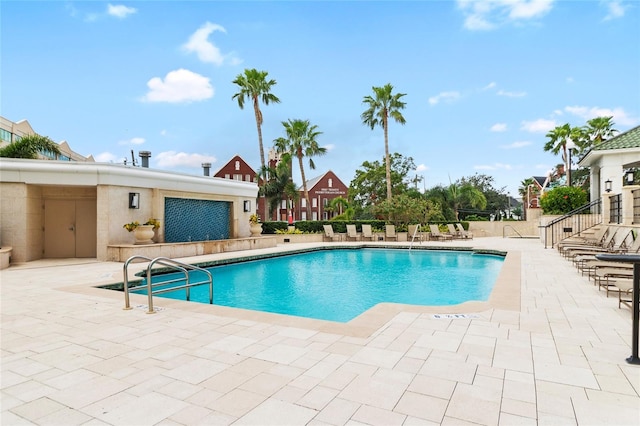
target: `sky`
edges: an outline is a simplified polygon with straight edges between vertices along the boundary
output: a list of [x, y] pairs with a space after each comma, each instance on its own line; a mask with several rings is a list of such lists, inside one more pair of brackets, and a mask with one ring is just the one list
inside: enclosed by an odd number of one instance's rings
[[[533, 176], [545, 176], [562, 158], [543, 150], [548, 130], [565, 123], [580, 127], [596, 116], [613, 116], [614, 128], [622, 132], [640, 125], [640, 1], [511, 0], [379, 1], [0, 1], [0, 115], [12, 121], [28, 120], [36, 132], [57, 142], [66, 141], [74, 151], [102, 162], [120, 163], [141, 151], [151, 151], [150, 167], [202, 176], [202, 162], [211, 162], [215, 172], [238, 153], [256, 170], [260, 167], [258, 139], [254, 114], [250, 103], [242, 110], [232, 98], [239, 88], [232, 81], [246, 69], [264, 70], [276, 83], [271, 90], [282, 102], [262, 105], [265, 152], [284, 134], [283, 120], [308, 119], [321, 133], [317, 140], [328, 152], [313, 159], [317, 169], [311, 171], [305, 159], [305, 172], [308, 180], [331, 170], [348, 186], [364, 161], [384, 161], [384, 130], [362, 124], [363, 97], [374, 94], [372, 88], [392, 84], [396, 93], [405, 93], [404, 125], [392, 121], [389, 127], [389, 150], [414, 160], [421, 190], [478, 174], [492, 176], [495, 188], [517, 197], [521, 181]], [[297, 185], [302, 183], [296, 166], [292, 174]]]

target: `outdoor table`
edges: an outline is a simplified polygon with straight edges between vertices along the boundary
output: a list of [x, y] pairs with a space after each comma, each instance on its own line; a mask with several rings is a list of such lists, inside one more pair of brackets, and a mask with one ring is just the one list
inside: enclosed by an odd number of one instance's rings
[[599, 254], [595, 257], [600, 260], [607, 261], [631, 263], [634, 263], [632, 309], [633, 313], [632, 326], [632, 355], [625, 360], [631, 364], [640, 364], [640, 359], [638, 353], [639, 324], [640, 320], [640, 255], [616, 254]]

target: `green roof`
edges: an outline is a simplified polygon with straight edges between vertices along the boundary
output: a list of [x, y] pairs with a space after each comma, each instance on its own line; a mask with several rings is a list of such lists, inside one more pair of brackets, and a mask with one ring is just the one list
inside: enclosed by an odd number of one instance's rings
[[593, 147], [593, 151], [621, 149], [636, 148], [640, 147], [640, 126], [631, 129], [614, 137], [599, 144]]

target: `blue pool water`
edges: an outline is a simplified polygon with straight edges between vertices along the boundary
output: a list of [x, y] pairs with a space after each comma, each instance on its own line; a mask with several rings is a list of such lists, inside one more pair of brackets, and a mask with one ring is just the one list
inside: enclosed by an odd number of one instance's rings
[[[380, 249], [333, 249], [278, 257], [209, 268], [214, 280], [214, 304], [239, 308], [278, 313], [341, 322], [347, 322], [379, 303], [386, 302], [419, 305], [452, 305], [471, 300], [484, 301], [488, 299], [503, 262], [504, 257], [451, 251]], [[209, 303], [208, 285], [191, 288], [191, 301]], [[178, 290], [157, 296], [185, 300], [185, 290]], [[173, 278], [174, 274], [154, 277], [154, 283]], [[190, 281], [195, 282], [198, 278], [194, 277]]]

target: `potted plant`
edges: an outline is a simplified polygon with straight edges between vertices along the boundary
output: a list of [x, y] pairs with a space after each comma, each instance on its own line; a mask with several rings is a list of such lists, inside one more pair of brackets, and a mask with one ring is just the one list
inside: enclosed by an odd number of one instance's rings
[[262, 234], [262, 224], [260, 223], [260, 219], [258, 215], [254, 213], [254, 214], [251, 215], [249, 219], [251, 236], [257, 236]]
[[154, 237], [154, 226], [149, 224], [140, 225], [138, 221], [134, 221], [129, 223], [124, 224], [123, 227], [129, 232], [133, 232], [135, 239], [135, 244], [152, 244], [153, 242], [152, 238]]
[[143, 224], [146, 225], [151, 225], [154, 233], [153, 241], [158, 243], [158, 235], [157, 231], [160, 227], [160, 222], [158, 219], [154, 218], [150, 218]]

